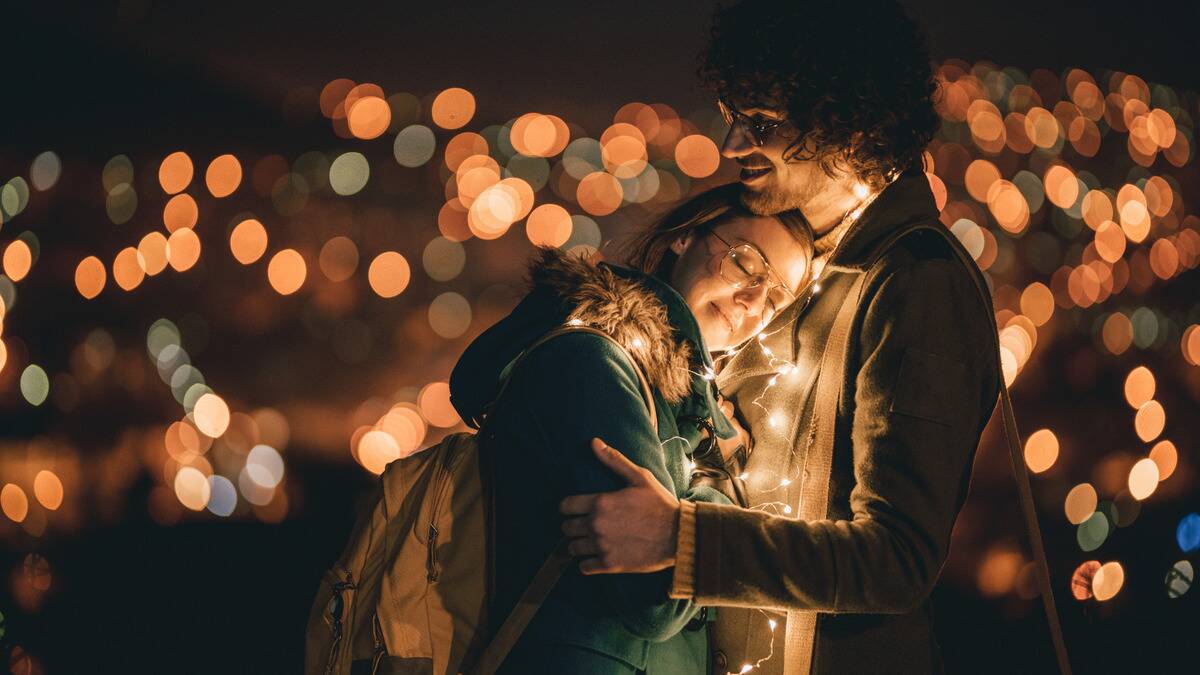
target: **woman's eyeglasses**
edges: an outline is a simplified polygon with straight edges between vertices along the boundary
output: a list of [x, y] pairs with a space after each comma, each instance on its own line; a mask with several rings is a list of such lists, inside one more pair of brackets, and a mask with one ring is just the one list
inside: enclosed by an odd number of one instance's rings
[[753, 288], [765, 284], [767, 288], [766, 300], [772, 316], [796, 298], [795, 294], [783, 281], [779, 274], [772, 268], [758, 248], [749, 243], [731, 244], [713, 230], [708, 230], [716, 239], [728, 247], [720, 263], [720, 272], [723, 279], [736, 289]]
[[718, 107], [727, 124], [741, 123], [749, 133], [752, 143], [756, 147], [761, 147], [777, 129], [786, 123], [785, 119], [777, 120], [757, 119], [741, 112], [722, 99], [718, 99]]

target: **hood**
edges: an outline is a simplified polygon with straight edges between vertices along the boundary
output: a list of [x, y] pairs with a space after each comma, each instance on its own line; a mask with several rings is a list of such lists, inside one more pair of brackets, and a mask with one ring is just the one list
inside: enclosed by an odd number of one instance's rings
[[713, 382], [701, 374], [711, 372], [712, 363], [692, 313], [680, 295], [663, 281], [628, 268], [589, 261], [552, 248], [542, 248], [534, 255], [528, 270], [530, 291], [511, 313], [473, 340], [457, 363], [450, 377], [451, 401], [461, 418], [469, 422], [478, 421], [487, 405], [494, 399], [503, 370], [531, 343], [554, 328], [575, 320], [603, 331], [625, 346], [644, 372], [650, 384], [679, 415], [711, 416], [719, 435], [728, 439], [734, 432], [716, 407]]

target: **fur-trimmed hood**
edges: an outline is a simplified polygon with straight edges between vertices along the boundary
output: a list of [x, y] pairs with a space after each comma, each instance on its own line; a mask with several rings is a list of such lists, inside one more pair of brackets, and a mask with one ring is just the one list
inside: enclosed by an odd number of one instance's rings
[[451, 400], [463, 420], [475, 420], [494, 397], [501, 373], [531, 342], [554, 328], [574, 320], [606, 332], [627, 348], [644, 372], [650, 384], [670, 406], [681, 408], [678, 413], [712, 417], [721, 436], [732, 436], [732, 430], [716, 408], [712, 382], [701, 375], [713, 367], [694, 318], [682, 297], [663, 281], [631, 269], [589, 261], [552, 248], [543, 248], [533, 257], [528, 270], [529, 292], [512, 313], [484, 332], [467, 349], [451, 374]]

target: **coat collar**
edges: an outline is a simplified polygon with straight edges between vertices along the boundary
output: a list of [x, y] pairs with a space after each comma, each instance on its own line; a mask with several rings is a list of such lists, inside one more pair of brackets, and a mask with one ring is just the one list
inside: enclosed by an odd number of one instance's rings
[[888, 186], [867, 207], [856, 222], [852, 225], [832, 252], [826, 267], [827, 271], [858, 273], [866, 271], [874, 261], [878, 242], [898, 231], [902, 226], [918, 222], [927, 222], [938, 219], [938, 211], [925, 173], [917, 168], [905, 172]]

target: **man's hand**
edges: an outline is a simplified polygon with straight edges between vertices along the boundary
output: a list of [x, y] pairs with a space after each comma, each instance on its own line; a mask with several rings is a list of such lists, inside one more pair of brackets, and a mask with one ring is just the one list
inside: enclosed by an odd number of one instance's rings
[[637, 465], [600, 439], [593, 439], [592, 448], [599, 460], [628, 482], [629, 486], [615, 492], [569, 496], [560, 504], [560, 512], [570, 517], [563, 523], [562, 530], [570, 538], [569, 549], [572, 555], [583, 558], [579, 566], [583, 574], [653, 572], [674, 566], [680, 502], [648, 470]]

